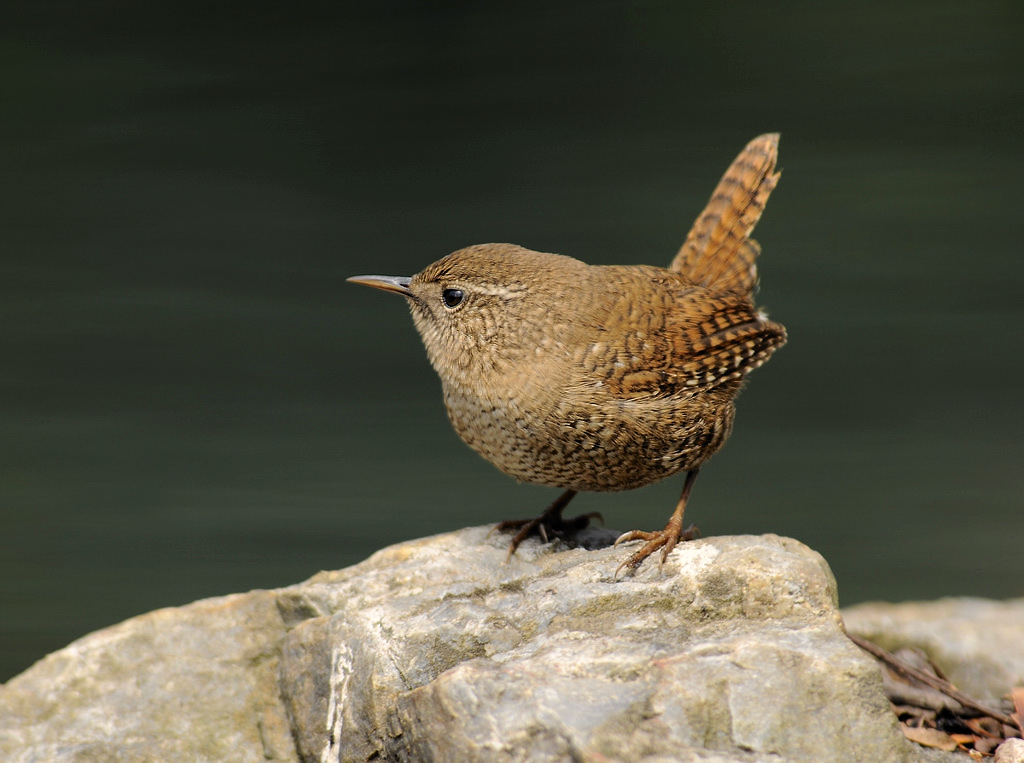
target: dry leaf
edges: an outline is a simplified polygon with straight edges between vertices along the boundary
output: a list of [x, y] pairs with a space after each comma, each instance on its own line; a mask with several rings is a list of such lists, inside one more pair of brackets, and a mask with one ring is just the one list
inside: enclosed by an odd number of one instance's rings
[[974, 745], [974, 749], [980, 753], [988, 755], [992, 754], [997, 747], [1002, 743], [1003, 739], [991, 738], [985, 738], [983, 739], [978, 739]]
[[1011, 696], [1015, 710], [1012, 716], [1021, 730], [1024, 731], [1024, 687], [1016, 687], [1011, 692]]
[[[891, 704], [893, 711], [901, 721], [906, 722], [910, 719], [914, 719], [918, 722], [912, 725], [920, 726], [925, 725], [934, 725], [934, 721], [936, 717], [936, 711], [928, 709], [924, 709], [914, 705], [903, 705]], [[931, 722], [930, 724], [925, 722]]]
[[[923, 652], [900, 651], [896, 656], [862, 638], [850, 635], [851, 640], [884, 664], [883, 685], [906, 738], [919, 744], [946, 751], [959, 750], [978, 760], [990, 755], [1004, 740], [1024, 736], [1024, 686], [1014, 688], [1010, 694], [1014, 710], [1009, 716], [1004, 709], [988, 707], [959, 691], [945, 679], [940, 677], [941, 673]], [[948, 730], [939, 731], [937, 725]]]
[[936, 729], [922, 728], [912, 728], [901, 724], [901, 728], [905, 736], [910, 740], [924, 746], [935, 748], [946, 751], [953, 751], [958, 748], [958, 744], [950, 735]]

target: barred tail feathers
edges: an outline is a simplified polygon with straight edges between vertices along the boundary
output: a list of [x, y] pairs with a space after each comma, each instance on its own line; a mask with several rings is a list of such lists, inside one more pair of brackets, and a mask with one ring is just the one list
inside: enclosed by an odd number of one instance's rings
[[670, 269], [684, 275], [693, 282], [723, 291], [749, 295], [757, 284], [756, 259], [760, 252], [759, 244], [749, 237], [762, 213], [768, 197], [778, 182], [781, 173], [773, 172], [777, 159], [779, 134], [773, 133], [760, 136], [751, 141], [732, 163], [720, 181], [704, 210], [695, 222], [682, 247], [670, 265]]

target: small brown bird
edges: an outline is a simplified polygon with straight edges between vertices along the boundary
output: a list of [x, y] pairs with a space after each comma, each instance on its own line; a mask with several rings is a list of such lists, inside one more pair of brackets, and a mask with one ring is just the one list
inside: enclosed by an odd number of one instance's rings
[[749, 237], [780, 174], [775, 173], [778, 134], [767, 134], [750, 142], [729, 168], [668, 269], [644, 265], [592, 266], [565, 256], [537, 252], [508, 244], [485, 244], [464, 248], [440, 259], [412, 277], [358, 276], [347, 280], [404, 295], [431, 362], [441, 379], [449, 418], [462, 440], [504, 472], [523, 481], [560, 488], [566, 491], [536, 519], [501, 523], [496, 529], [519, 531], [510, 543], [509, 556], [530, 533], [584, 527], [590, 515], [564, 521], [561, 512], [578, 491], [617, 491], [641, 487], [687, 470], [680, 501], [665, 528], [657, 532], [631, 531], [615, 542], [641, 539], [647, 542], [621, 565], [634, 570], [660, 547], [662, 563], [678, 541], [696, 538], [695, 527], [683, 528], [683, 511], [699, 469], [727, 440], [734, 420], [734, 401], [747, 373], [763, 364], [786, 340], [786, 330], [753, 306], [759, 245]]

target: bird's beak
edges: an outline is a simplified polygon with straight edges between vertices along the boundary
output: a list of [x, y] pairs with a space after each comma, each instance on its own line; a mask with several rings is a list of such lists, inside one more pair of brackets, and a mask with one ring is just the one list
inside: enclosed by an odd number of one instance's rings
[[347, 281], [368, 286], [379, 289], [394, 292], [406, 296], [413, 296], [409, 286], [411, 279], [408, 277], [402, 277], [371, 275], [357, 276], [348, 278]]

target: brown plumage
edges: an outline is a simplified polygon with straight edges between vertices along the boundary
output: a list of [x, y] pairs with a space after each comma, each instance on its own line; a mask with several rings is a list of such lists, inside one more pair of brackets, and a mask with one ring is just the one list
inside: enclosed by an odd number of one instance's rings
[[643, 539], [648, 542], [622, 565], [634, 569], [660, 547], [663, 561], [679, 539], [694, 538], [695, 531], [681, 527], [686, 500], [700, 466], [724, 444], [732, 428], [735, 398], [747, 373], [765, 362], [786, 340], [784, 327], [767, 319], [752, 303], [759, 246], [749, 237], [779, 176], [774, 171], [778, 135], [764, 135], [751, 142], [730, 167], [669, 268], [638, 265], [594, 267], [569, 257], [532, 251], [506, 243], [471, 246], [444, 257], [411, 278], [361, 276], [349, 280], [405, 295], [431, 362], [441, 379], [450, 420], [466, 443], [505, 472], [523, 481], [563, 488], [564, 494], [536, 520], [502, 523], [498, 529], [517, 529], [509, 555], [529, 533], [561, 526], [561, 511], [577, 491], [614, 491], [636, 488], [688, 470], [683, 494], [665, 530], [654, 533], [633, 531], [618, 540]]

